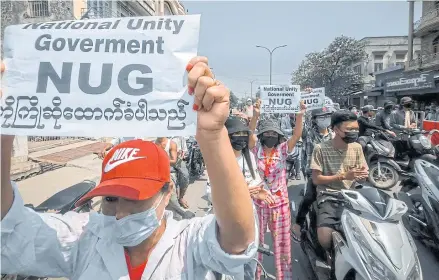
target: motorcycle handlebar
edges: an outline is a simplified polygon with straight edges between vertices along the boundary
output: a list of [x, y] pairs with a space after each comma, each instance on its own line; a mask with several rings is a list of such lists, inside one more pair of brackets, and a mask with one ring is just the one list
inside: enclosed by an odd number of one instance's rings
[[270, 251], [267, 245], [263, 244], [261, 244], [258, 248], [258, 252], [268, 256], [274, 256], [274, 252]]

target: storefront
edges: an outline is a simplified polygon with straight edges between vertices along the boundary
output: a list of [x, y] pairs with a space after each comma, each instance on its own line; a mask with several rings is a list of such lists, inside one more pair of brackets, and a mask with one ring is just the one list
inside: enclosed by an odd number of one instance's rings
[[426, 72], [419, 72], [407, 74], [403, 69], [397, 69], [397, 70], [379, 74], [376, 75], [376, 86], [366, 93], [365, 91], [365, 96], [367, 96], [368, 103], [377, 107], [383, 106], [384, 102], [388, 100], [398, 103], [403, 96], [410, 96], [414, 101], [414, 110], [424, 110], [425, 107], [433, 102], [439, 103], [439, 72], [434, 71]]

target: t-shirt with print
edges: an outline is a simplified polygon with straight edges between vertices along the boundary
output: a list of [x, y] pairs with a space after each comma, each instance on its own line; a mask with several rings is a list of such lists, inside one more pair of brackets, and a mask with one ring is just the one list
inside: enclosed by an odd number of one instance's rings
[[[255, 179], [253, 179], [253, 178], [246, 161], [242, 154], [238, 157], [236, 159], [238, 163], [240, 169], [243, 173], [245, 180], [249, 187], [255, 186], [259, 185], [262, 181], [262, 180], [256, 168], [256, 162], [253, 154], [250, 153], [250, 156], [255, 175]], [[210, 181], [208, 178], [206, 185], [206, 194], [209, 201], [212, 202], [211, 197], [211, 188]]]
[[255, 204], [261, 207], [267, 207], [271, 208], [280, 206], [288, 203], [289, 201], [287, 187], [286, 160], [288, 156], [288, 142], [284, 142], [277, 145], [270, 154], [265, 154], [265, 153], [261, 144], [259, 141], [252, 150], [256, 160], [259, 174], [264, 181], [266, 189], [269, 189], [274, 198], [274, 203], [269, 205], [262, 201], [255, 200]]
[[[352, 168], [356, 168], [367, 167], [367, 163], [366, 163], [361, 145], [357, 143], [352, 143], [348, 144], [347, 149], [341, 150], [334, 148], [331, 140], [315, 145], [312, 156], [311, 169], [321, 171], [322, 175], [329, 176], [338, 174], [343, 172], [347, 172]], [[354, 181], [352, 180], [342, 180], [344, 181], [339, 181], [323, 186], [318, 186], [319, 191], [326, 188], [338, 190], [343, 189], [349, 189]]]

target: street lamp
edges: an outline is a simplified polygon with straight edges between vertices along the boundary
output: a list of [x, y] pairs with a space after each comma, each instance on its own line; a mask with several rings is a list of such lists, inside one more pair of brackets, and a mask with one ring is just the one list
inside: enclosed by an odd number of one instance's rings
[[262, 48], [267, 50], [269, 52], [270, 56], [270, 78], [269, 76], [270, 86], [272, 83], [272, 55], [275, 50], [279, 48], [285, 47], [288, 45], [281, 45], [276, 47], [271, 50], [266, 47], [258, 45], [255, 47], [260, 48]]

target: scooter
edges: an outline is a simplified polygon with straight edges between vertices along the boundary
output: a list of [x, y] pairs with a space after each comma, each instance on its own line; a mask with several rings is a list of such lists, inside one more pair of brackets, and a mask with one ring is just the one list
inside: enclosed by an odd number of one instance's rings
[[406, 203], [409, 209], [408, 213], [402, 218], [407, 229], [414, 238], [418, 239], [429, 247], [434, 248], [439, 252], [439, 167], [434, 164], [423, 160], [419, 159], [414, 162], [414, 172], [412, 176], [402, 181], [402, 187], [400, 192], [395, 194], [396, 197]]
[[[358, 185], [348, 190], [334, 191], [320, 191], [321, 196], [313, 205], [307, 217], [302, 235], [301, 247], [309, 259], [318, 280], [328, 279], [341, 280], [372, 280], [381, 279], [404, 280], [423, 280], [421, 268], [417, 254], [417, 249], [413, 239], [405, 229], [401, 219], [407, 210], [407, 206], [402, 202], [393, 198], [385, 192], [371, 186]], [[332, 234], [333, 248], [332, 252], [328, 255], [318, 242], [316, 222], [316, 207], [325, 201], [330, 201], [337, 204], [341, 204], [343, 208], [340, 220], [340, 228]], [[328, 257], [331, 261], [332, 265], [328, 265]]]
[[295, 179], [298, 174], [296, 174], [296, 164], [298, 164], [298, 160], [300, 160], [299, 155], [300, 157], [300, 151], [302, 148], [302, 141], [298, 141], [295, 148], [292, 153], [287, 156], [286, 163], [287, 179], [287, 183], [288, 185], [288, 180], [293, 179]]
[[403, 171], [396, 161], [394, 159], [395, 153], [395, 149], [389, 137], [384, 132], [378, 131], [374, 131], [367, 144], [364, 153], [369, 169], [369, 181], [376, 187], [380, 189], [389, 189], [393, 187], [398, 183], [400, 175]]
[[393, 141], [396, 151], [395, 160], [401, 168], [402, 170], [409, 171], [413, 171], [414, 163], [416, 159], [422, 159], [434, 163], [438, 163], [438, 158], [436, 155], [434, 147], [433, 148], [431, 142], [425, 135], [427, 131], [416, 129], [404, 129], [398, 136], [398, 138]]

